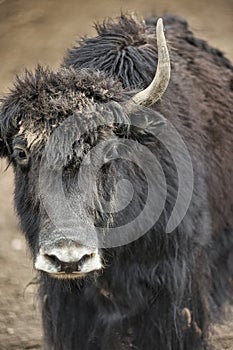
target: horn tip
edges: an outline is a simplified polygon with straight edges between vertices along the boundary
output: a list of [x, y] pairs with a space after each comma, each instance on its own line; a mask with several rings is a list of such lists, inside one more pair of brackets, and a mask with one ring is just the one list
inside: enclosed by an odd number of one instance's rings
[[157, 21], [157, 25], [156, 28], [157, 26], [156, 30], [158, 31], [162, 29], [163, 31], [163, 20], [160, 16], [160, 19], [159, 17]]

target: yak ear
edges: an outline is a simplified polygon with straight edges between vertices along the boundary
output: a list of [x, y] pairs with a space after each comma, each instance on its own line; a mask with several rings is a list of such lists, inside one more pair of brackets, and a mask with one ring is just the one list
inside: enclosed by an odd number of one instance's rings
[[1, 137], [1, 133], [0, 135], [0, 158], [3, 157], [7, 156], [7, 148], [2, 138]]
[[[138, 106], [136, 107], [131, 105], [130, 111], [128, 115], [130, 121], [130, 125], [136, 127], [135, 132], [136, 130], [136, 134], [133, 136], [137, 136], [141, 139], [139, 140], [147, 139], [149, 143], [151, 139], [154, 141], [154, 137], [156, 137], [161, 133], [163, 132], [167, 125], [167, 119], [160, 113], [149, 108], [142, 106]], [[134, 130], [134, 128], [130, 129]]]
[[4, 138], [2, 134], [3, 124], [2, 126], [3, 122], [3, 118], [1, 110], [0, 111], [0, 158], [5, 157], [7, 156], [9, 152], [8, 153], [8, 148], [6, 142], [5, 143]]
[[2, 126], [1, 128], [2, 120], [2, 115], [0, 110], [0, 157], [4, 157], [5, 153], [5, 147], [6, 149], [4, 141], [2, 137], [1, 132]]
[[0, 158], [5, 157], [8, 155], [8, 149], [6, 144], [1, 134], [1, 112], [0, 114]]

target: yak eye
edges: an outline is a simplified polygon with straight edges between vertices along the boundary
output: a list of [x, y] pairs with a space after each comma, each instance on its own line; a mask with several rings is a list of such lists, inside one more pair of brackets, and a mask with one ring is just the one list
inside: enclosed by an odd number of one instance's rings
[[29, 157], [27, 150], [25, 148], [17, 146], [18, 147], [15, 147], [13, 152], [13, 156], [19, 164], [26, 165], [28, 161]]

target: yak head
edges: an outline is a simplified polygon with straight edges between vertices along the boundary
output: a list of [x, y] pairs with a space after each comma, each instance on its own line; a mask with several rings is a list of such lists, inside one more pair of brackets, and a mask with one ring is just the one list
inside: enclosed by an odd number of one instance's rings
[[[140, 143], [150, 143], [151, 135], [159, 131], [165, 122], [161, 115], [146, 107], [156, 102], [161, 97], [167, 86], [170, 74], [169, 58], [161, 19], [157, 27], [158, 57], [157, 71], [153, 81], [145, 90], [134, 94], [123, 89], [119, 82], [103, 73], [88, 69], [75, 70], [71, 68], [62, 68], [55, 72], [47, 68], [37, 67], [34, 73], [26, 71], [23, 77], [17, 79], [11, 92], [2, 101], [0, 116], [0, 155], [7, 158], [12, 163], [15, 175], [15, 202], [22, 229], [25, 234], [33, 255], [35, 268], [58, 278], [77, 278], [97, 270], [101, 270], [103, 265], [102, 249], [126, 244], [135, 239], [135, 230], [120, 229], [127, 226], [127, 219], [135, 220], [143, 208], [149, 191], [148, 186], [144, 185], [145, 175], [143, 171], [149, 161], [140, 148]], [[135, 226], [140, 227], [142, 221], [138, 220]]]

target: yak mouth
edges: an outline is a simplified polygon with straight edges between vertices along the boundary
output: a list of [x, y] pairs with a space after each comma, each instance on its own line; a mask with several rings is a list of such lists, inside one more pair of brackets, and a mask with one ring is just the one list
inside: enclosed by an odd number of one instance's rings
[[54, 273], [50, 273], [49, 276], [54, 278], [57, 279], [80, 279], [84, 278], [88, 275], [90, 275], [90, 273], [84, 273], [76, 271], [71, 273], [62, 272]]
[[103, 271], [103, 267], [100, 269], [93, 270], [89, 272], [74, 271], [72, 272], [63, 272], [65, 271], [60, 272], [48, 273], [49, 277], [51, 277], [55, 279], [66, 280], [64, 279], [72, 280], [79, 279], [83, 279], [89, 277], [98, 277]]

